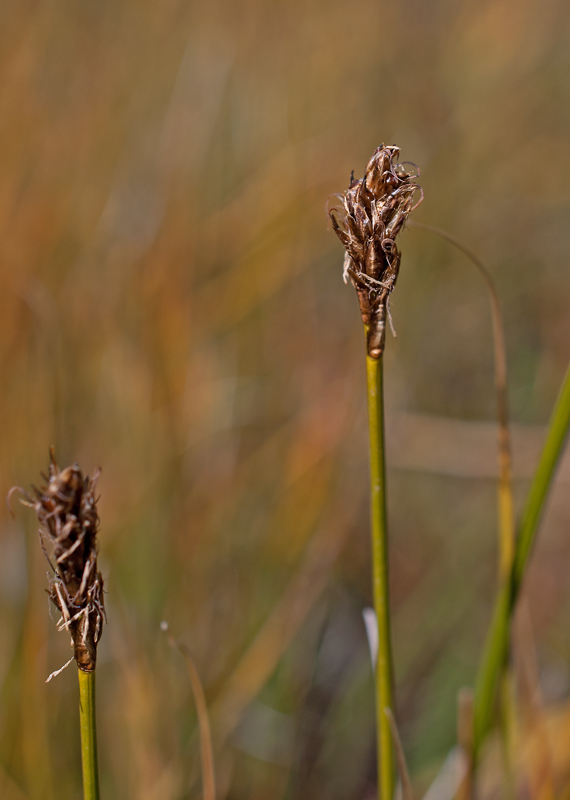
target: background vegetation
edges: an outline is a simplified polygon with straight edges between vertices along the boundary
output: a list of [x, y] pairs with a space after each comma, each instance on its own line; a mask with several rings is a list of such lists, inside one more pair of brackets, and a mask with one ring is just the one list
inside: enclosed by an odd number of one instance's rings
[[[101, 564], [106, 580], [109, 623], [99, 650], [98, 693], [103, 797], [163, 800], [200, 796], [195, 710], [183, 661], [159, 630], [163, 618], [193, 653], [211, 709], [220, 800], [365, 798], [375, 784], [373, 686], [361, 609], [370, 604], [364, 349], [356, 297], [341, 281], [342, 249], [327, 224], [325, 199], [346, 187], [352, 168], [359, 177], [378, 143], [396, 143], [421, 168], [425, 199], [414, 218], [451, 231], [484, 258], [496, 280], [505, 312], [514, 432], [516, 491], [520, 500], [534, 466], [546, 422], [570, 354], [570, 155], [570, 7], [561, 0], [401, 0], [271, 0], [122, 0], [29, 0], [0, 6], [0, 487], [37, 481], [53, 442], [62, 466], [77, 460], [87, 472], [101, 464]], [[399, 725], [413, 775], [424, 786], [455, 741], [456, 691], [473, 680], [496, 586], [495, 448], [492, 338], [487, 296], [479, 277], [454, 249], [424, 231], [402, 234], [403, 267], [392, 307], [398, 338], [387, 342], [386, 372], [395, 659]], [[47, 615], [45, 566], [31, 515], [3, 513], [0, 528], [0, 795], [7, 800], [78, 797], [81, 783], [74, 675], [70, 669], [45, 687], [45, 677], [69, 658], [69, 646]], [[523, 592], [536, 631], [543, 700], [563, 713], [570, 682], [569, 573], [570, 465], [565, 458]]]

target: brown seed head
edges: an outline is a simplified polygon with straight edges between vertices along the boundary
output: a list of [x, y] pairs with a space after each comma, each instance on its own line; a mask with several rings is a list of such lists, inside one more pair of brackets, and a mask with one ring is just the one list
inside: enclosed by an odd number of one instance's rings
[[[361, 180], [352, 179], [349, 187], [343, 194], [337, 195], [341, 203], [329, 210], [333, 227], [345, 248], [344, 275], [345, 282], [350, 278], [358, 294], [362, 318], [367, 330], [368, 355], [379, 359], [384, 349], [386, 320], [389, 298], [397, 280], [401, 255], [395, 240], [411, 212], [423, 200], [423, 192], [413, 179], [419, 175], [417, 167], [409, 162], [397, 163], [400, 151], [398, 147], [381, 145], [374, 153]], [[415, 191], [420, 191], [420, 199], [414, 204]]]
[[84, 477], [79, 467], [75, 464], [60, 471], [56, 463], [52, 450], [47, 485], [40, 488], [33, 487], [34, 497], [24, 493], [24, 504], [34, 508], [40, 524], [39, 534], [41, 543], [51, 568], [48, 594], [62, 615], [57, 629], [70, 631], [76, 661], [80, 669], [89, 673], [95, 669], [97, 644], [101, 636], [105, 615], [103, 591], [103, 579], [97, 567], [97, 533], [99, 521], [96, 505], [95, 491], [99, 470], [95, 471], [93, 475]]

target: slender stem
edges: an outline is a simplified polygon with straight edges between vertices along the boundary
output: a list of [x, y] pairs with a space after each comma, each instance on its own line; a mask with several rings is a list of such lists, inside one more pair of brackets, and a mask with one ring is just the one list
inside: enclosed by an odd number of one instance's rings
[[388, 551], [386, 512], [386, 486], [385, 465], [382, 358], [376, 359], [367, 356], [367, 382], [370, 448], [371, 508], [371, 521], [374, 604], [378, 628], [378, 653], [375, 672], [378, 763], [378, 800], [392, 800], [394, 791], [394, 773], [392, 739], [389, 713], [392, 709], [392, 667], [389, 606]]
[[97, 749], [95, 698], [95, 672], [85, 672], [79, 669], [80, 723], [84, 800], [99, 800], [99, 783]]
[[407, 224], [412, 227], [431, 232], [446, 240], [464, 254], [476, 268], [484, 280], [488, 290], [491, 306], [494, 347], [495, 381], [498, 428], [498, 455], [499, 471], [498, 494], [499, 547], [499, 581], [508, 580], [514, 555], [515, 535], [515, 521], [512, 485], [512, 451], [509, 425], [506, 350], [502, 312], [499, 297], [491, 273], [475, 253], [446, 231], [431, 225], [409, 220]]
[[200, 740], [200, 744], [203, 790], [203, 800], [215, 800], [216, 796], [214, 762], [210, 720], [203, 686], [196, 666], [189, 650], [183, 643], [177, 641], [171, 633], [167, 622], [162, 622], [161, 627], [167, 634], [168, 640], [171, 647], [178, 649], [186, 663], [196, 707]]
[[476, 762], [482, 742], [491, 724], [498, 678], [507, 658], [510, 635], [510, 622], [544, 507], [565, 442], [570, 426], [570, 371], [569, 367], [555, 407], [538, 467], [534, 475], [522, 516], [515, 548], [515, 553], [509, 580], [504, 583], [497, 598], [494, 613], [476, 683], [474, 715], [474, 758]]

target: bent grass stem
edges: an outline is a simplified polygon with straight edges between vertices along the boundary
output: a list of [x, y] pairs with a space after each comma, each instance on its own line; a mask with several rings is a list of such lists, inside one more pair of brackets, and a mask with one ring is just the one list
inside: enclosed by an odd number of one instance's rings
[[411, 227], [433, 233], [447, 241], [464, 254], [476, 268], [484, 280], [488, 290], [491, 303], [494, 349], [494, 362], [498, 433], [498, 459], [499, 471], [498, 494], [499, 552], [499, 580], [504, 581], [508, 579], [514, 555], [515, 531], [515, 521], [512, 485], [512, 450], [509, 424], [506, 349], [502, 314], [499, 297], [491, 273], [475, 253], [446, 231], [434, 226], [409, 219], [407, 224]]
[[[515, 553], [515, 525], [514, 502], [512, 482], [512, 450], [509, 424], [506, 349], [502, 314], [499, 297], [491, 274], [477, 255], [446, 231], [431, 225], [410, 221], [410, 226], [432, 232], [450, 243], [468, 258], [481, 275], [488, 289], [491, 305], [494, 347], [495, 383], [498, 429], [498, 509], [499, 557], [498, 572], [500, 589], [509, 583], [511, 570]], [[512, 761], [512, 743], [516, 721], [516, 715], [514, 706], [513, 677], [508, 669], [504, 673], [501, 688], [501, 735], [503, 748], [507, 794], [510, 798], [513, 794]], [[471, 768], [475, 759], [470, 755]]]

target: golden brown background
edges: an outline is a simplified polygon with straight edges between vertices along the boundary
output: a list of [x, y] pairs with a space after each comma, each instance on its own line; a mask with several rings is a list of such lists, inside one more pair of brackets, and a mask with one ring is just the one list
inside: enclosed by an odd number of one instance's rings
[[[201, 796], [195, 713], [184, 662], [159, 629], [164, 618], [194, 655], [211, 706], [219, 800], [347, 800], [366, 797], [375, 784], [372, 680], [361, 610], [370, 603], [363, 340], [355, 295], [341, 280], [342, 248], [327, 224], [325, 201], [359, 175], [378, 143], [396, 143], [421, 168], [425, 199], [414, 218], [445, 228], [479, 253], [495, 277], [505, 312], [518, 499], [523, 493], [570, 351], [570, 6], [563, 0], [185, 0], [7, 0], [0, 5], [0, 488], [38, 481], [53, 442], [62, 466], [77, 460], [86, 472], [101, 465], [101, 566], [106, 580], [109, 623], [99, 651], [98, 704], [103, 798], [182, 800]], [[455, 741], [456, 690], [473, 681], [496, 584], [493, 356], [488, 297], [479, 276], [462, 256], [430, 233], [410, 229], [401, 236], [402, 270], [392, 307], [398, 337], [387, 342], [386, 367], [395, 658], [399, 723], [411, 770], [424, 786]], [[44, 679], [70, 657], [67, 636], [56, 633], [47, 608], [45, 566], [31, 513], [18, 508], [15, 522], [4, 512], [0, 532], [0, 791], [3, 800], [59, 800], [81, 794], [74, 667], [45, 686]], [[570, 467], [565, 462], [541, 534], [526, 592], [535, 626], [545, 702], [561, 702], [570, 686]]]

